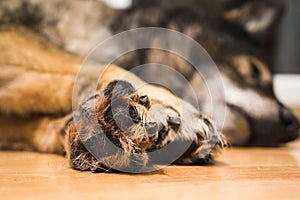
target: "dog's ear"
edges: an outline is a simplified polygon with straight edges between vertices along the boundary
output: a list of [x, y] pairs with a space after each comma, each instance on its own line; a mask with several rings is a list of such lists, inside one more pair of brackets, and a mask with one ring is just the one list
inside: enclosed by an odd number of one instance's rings
[[266, 38], [271, 34], [281, 18], [284, 12], [285, 6], [282, 0], [229, 0], [225, 7], [224, 15], [225, 19], [241, 27], [256, 39], [260, 40], [264, 40]]

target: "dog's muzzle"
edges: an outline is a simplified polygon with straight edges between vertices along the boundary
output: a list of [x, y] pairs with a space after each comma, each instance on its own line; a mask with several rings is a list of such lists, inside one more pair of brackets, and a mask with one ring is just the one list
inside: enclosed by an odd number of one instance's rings
[[285, 129], [285, 132], [283, 132], [283, 137], [281, 140], [282, 144], [283, 143], [295, 140], [296, 139], [299, 137], [299, 121], [296, 117], [290, 110], [285, 107], [281, 105], [281, 107], [279, 113], [279, 118], [281, 122]]

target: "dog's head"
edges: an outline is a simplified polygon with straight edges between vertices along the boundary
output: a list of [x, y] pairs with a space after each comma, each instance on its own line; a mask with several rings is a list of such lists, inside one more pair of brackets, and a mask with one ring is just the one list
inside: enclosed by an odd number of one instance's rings
[[227, 112], [224, 129], [232, 143], [242, 145], [246, 144], [251, 145], [274, 145], [291, 141], [299, 136], [299, 124], [298, 120], [290, 110], [278, 100], [273, 90], [272, 77], [268, 69], [266, 64], [256, 57], [252, 55], [236, 55], [231, 57], [231, 62], [229, 62], [221, 68], [225, 92], [225, 105], [227, 108]]
[[[233, 1], [237, 3], [225, 14], [226, 20], [215, 27], [211, 26], [215, 37], [214, 44], [209, 44], [208, 49], [220, 69], [223, 81], [225, 93], [225, 102], [213, 102], [213, 106], [225, 106], [227, 111], [223, 130], [232, 144], [241, 145], [249, 145], [272, 146], [291, 141], [299, 137], [299, 122], [291, 110], [279, 101], [276, 96], [273, 89], [272, 75], [269, 70], [271, 66], [269, 57], [270, 55], [265, 48], [266, 38], [270, 35], [282, 13], [283, 7], [280, 1], [272, 0], [266, 1]], [[200, 95], [200, 101], [208, 102], [204, 94]], [[199, 85], [199, 78], [194, 78], [193, 85]], [[203, 109], [206, 110], [204, 102]], [[216, 77], [207, 77], [213, 79]], [[210, 51], [211, 46], [214, 47]]]
[[[218, 127], [222, 127], [222, 131], [227, 137], [230, 143], [237, 145], [249, 145], [272, 146], [291, 141], [299, 137], [299, 122], [291, 110], [278, 100], [274, 92], [273, 87], [272, 76], [266, 64], [256, 56], [249, 54], [228, 55], [226, 61], [217, 62], [221, 73], [224, 88], [225, 100], [213, 99], [212, 103], [210, 96], [206, 88], [205, 83], [201, 84], [203, 80], [200, 76], [194, 76], [191, 83], [196, 90], [201, 108], [206, 113], [212, 113], [216, 110], [226, 108], [226, 114], [224, 124], [220, 121], [216, 121]], [[205, 77], [206, 81], [213, 81], [219, 76]]]

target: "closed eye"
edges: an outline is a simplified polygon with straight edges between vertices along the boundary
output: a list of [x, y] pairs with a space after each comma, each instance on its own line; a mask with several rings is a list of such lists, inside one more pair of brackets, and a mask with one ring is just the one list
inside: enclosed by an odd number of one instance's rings
[[251, 75], [253, 79], [259, 82], [260, 82], [261, 78], [261, 74], [259, 69], [256, 64], [255, 64], [252, 62], [250, 63], [251, 67]]

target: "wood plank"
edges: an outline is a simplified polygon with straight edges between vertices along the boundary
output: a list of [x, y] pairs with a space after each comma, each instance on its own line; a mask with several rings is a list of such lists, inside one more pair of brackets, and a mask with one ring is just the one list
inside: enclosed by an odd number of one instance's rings
[[278, 199], [286, 198], [291, 199], [298, 199], [300, 195], [299, 184], [300, 186], [300, 141], [291, 144], [287, 147], [277, 148], [255, 148], [251, 149], [243, 148], [235, 148], [225, 151], [223, 155], [216, 166], [170, 166], [160, 171], [144, 175], [112, 174], [95, 174], [88, 172], [81, 172], [70, 169], [66, 159], [61, 156], [36, 153], [22, 152], [0, 152], [0, 195], [6, 199], [26, 199], [35, 198], [52, 199], [56, 198], [73, 199], [151, 199], [156, 198], [173, 199], [226, 198], [235, 199], [239, 198], [248, 199], [265, 199], [267, 198]]

